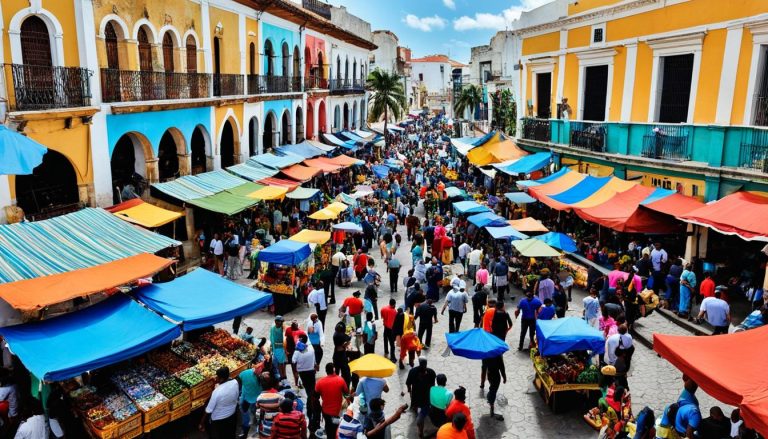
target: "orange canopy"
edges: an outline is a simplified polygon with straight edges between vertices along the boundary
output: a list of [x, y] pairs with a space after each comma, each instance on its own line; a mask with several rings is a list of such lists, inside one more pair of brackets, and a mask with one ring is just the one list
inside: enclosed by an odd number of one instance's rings
[[583, 219], [621, 232], [634, 233], [673, 233], [683, 231], [682, 223], [672, 217], [655, 211], [640, 209], [640, 203], [651, 195], [657, 189], [640, 185], [636, 186], [624, 192], [614, 194], [614, 196], [603, 203], [592, 207], [574, 209], [575, 213]]
[[305, 165], [320, 169], [326, 173], [332, 173], [337, 172], [346, 166], [338, 164], [325, 157], [319, 157], [317, 158], [308, 159], [303, 162]]
[[641, 205], [641, 209], [647, 209], [676, 217], [680, 217], [705, 205], [704, 203], [692, 197], [675, 193], [667, 197], [648, 203]]
[[346, 167], [354, 165], [361, 164], [363, 160], [356, 159], [343, 154], [326, 160], [330, 163], [337, 164], [337, 165]]
[[258, 183], [267, 186], [276, 186], [286, 188], [291, 191], [297, 188], [301, 183], [301, 182], [293, 180], [282, 179], [273, 177], [269, 177], [258, 181]]
[[78, 297], [82, 297], [108, 290], [115, 287], [128, 284], [140, 278], [151, 276], [171, 265], [174, 261], [146, 253], [137, 255], [96, 266], [63, 273], [8, 283], [0, 284], [0, 297], [6, 301], [14, 308], [25, 311], [33, 311]]
[[680, 336], [653, 334], [653, 347], [656, 352], [697, 383], [702, 390], [725, 404], [738, 406], [746, 426], [755, 430], [764, 436], [768, 436], [768, 376], [765, 372], [765, 366], [768, 362], [768, 350], [763, 348], [768, 335], [768, 326], [764, 326], [743, 332], [707, 337]]
[[304, 166], [297, 164], [283, 169], [282, 168], [281, 172], [290, 178], [298, 181], [305, 182], [311, 180], [313, 177], [322, 172], [319, 168]]
[[748, 192], [736, 192], [717, 201], [703, 206], [680, 217], [684, 221], [709, 227], [721, 233], [735, 235], [747, 240], [768, 241], [768, 201], [768, 197]]

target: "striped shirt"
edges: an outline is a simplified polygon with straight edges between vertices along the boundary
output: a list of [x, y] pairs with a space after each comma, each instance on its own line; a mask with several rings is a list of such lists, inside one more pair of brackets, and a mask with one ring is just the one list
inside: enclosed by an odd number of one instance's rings
[[277, 439], [294, 439], [302, 437], [300, 433], [306, 429], [306, 419], [303, 413], [296, 410], [294, 410], [290, 413], [279, 413], [274, 419], [272, 430], [273, 435], [272, 438]]
[[261, 424], [259, 432], [261, 437], [266, 438], [271, 437], [274, 419], [279, 412], [279, 405], [283, 398], [283, 396], [279, 394], [266, 391], [261, 393], [257, 399], [256, 403], [261, 412]]
[[338, 427], [338, 439], [356, 439], [359, 433], [364, 433], [363, 426], [360, 421], [353, 417], [345, 413], [342, 417], [340, 423]]

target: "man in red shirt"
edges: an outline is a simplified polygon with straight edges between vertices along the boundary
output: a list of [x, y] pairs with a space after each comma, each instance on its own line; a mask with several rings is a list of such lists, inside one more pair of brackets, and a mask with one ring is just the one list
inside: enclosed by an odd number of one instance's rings
[[300, 329], [298, 321], [295, 318], [292, 322], [290, 327], [286, 329], [284, 333], [285, 337], [284, 345], [287, 363], [291, 365], [291, 369], [294, 377], [295, 385], [298, 389], [298, 375], [295, 363], [293, 363], [292, 358], [297, 343], [301, 335], [307, 335], [304, 331]]
[[488, 332], [492, 332], [492, 324], [494, 313], [495, 315], [496, 300], [492, 298], [488, 300], [488, 304], [485, 312], [482, 318], [482, 326], [484, 330]]
[[355, 394], [350, 395], [349, 389], [344, 379], [337, 374], [333, 363], [327, 363], [325, 368], [326, 370], [326, 376], [317, 381], [315, 388], [315, 396], [321, 407], [325, 428], [326, 438], [336, 438], [338, 425], [334, 423], [334, 418], [338, 418], [340, 415], [343, 401], [345, 397], [350, 398]]
[[361, 294], [360, 291], [355, 291], [351, 297], [347, 297], [344, 301], [342, 305], [348, 312], [350, 316], [354, 319], [356, 328], [362, 328], [361, 314], [364, 308], [364, 304], [360, 297]]
[[716, 286], [714, 281], [712, 278], [711, 272], [704, 272], [705, 279], [701, 282], [700, 287], [700, 293], [703, 298], [714, 297], [715, 289]]
[[307, 439], [307, 433], [306, 420], [303, 413], [294, 409], [294, 400], [286, 397], [280, 404], [280, 412], [274, 417], [271, 433], [271, 439]]
[[367, 267], [369, 256], [362, 250], [364, 249], [359, 249], [357, 254], [353, 257], [353, 267], [358, 281], [361, 281], [367, 272]]
[[385, 358], [389, 355], [390, 361], [395, 361], [395, 337], [393, 329], [394, 322], [397, 314], [397, 311], [395, 307], [396, 303], [395, 299], [390, 299], [389, 305], [381, 310], [381, 315], [384, 327], [384, 346]]

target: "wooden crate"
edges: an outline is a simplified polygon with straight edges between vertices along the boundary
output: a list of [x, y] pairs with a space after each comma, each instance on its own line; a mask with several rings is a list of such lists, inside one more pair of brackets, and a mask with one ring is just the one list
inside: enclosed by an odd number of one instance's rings
[[139, 425], [136, 429], [129, 431], [120, 437], [120, 439], [132, 439], [140, 436], [144, 434], [143, 426]]
[[148, 433], [153, 430], [169, 422], [170, 418], [170, 413], [166, 412], [165, 414], [151, 422], [145, 422], [143, 428], [144, 433]]
[[[146, 424], [152, 424], [156, 421], [164, 418], [167, 418], [170, 411], [170, 400], [165, 402], [161, 403], [151, 409], [147, 411], [143, 411], [143, 422], [146, 428]], [[164, 421], [167, 422], [167, 419]]]
[[142, 414], [143, 413], [139, 412], [134, 415], [126, 419], [118, 424], [117, 431], [118, 437], [123, 437], [133, 432], [137, 429], [141, 430], [143, 425], [142, 420]]
[[190, 390], [185, 390], [181, 392], [181, 393], [170, 399], [170, 411], [174, 411], [181, 407], [190, 403], [191, 399]]
[[208, 378], [199, 384], [191, 388], [190, 389], [190, 399], [194, 400], [197, 399], [210, 396], [215, 386], [215, 382], [213, 378]]
[[92, 438], [101, 439], [114, 439], [118, 438], [117, 429], [118, 425], [116, 424], [111, 425], [103, 429], [100, 429], [96, 427], [90, 422], [84, 419], [83, 421], [85, 429]]
[[191, 411], [193, 411], [199, 408], [204, 406], [207, 402], [208, 398], [208, 396], [207, 396], [196, 399], [191, 400]]
[[181, 406], [176, 407], [175, 409], [170, 412], [170, 416], [169, 423], [174, 421], [190, 414], [191, 412], [191, 400], [188, 400], [186, 404]]
[[242, 365], [235, 369], [230, 372], [230, 379], [235, 379], [239, 374], [247, 369], [248, 365], [248, 363], [243, 363]]

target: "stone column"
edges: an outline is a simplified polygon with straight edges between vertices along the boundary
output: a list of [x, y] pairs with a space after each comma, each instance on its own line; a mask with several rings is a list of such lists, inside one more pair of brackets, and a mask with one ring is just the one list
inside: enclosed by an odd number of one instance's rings
[[158, 158], [152, 158], [146, 160], [146, 178], [149, 184], [155, 183], [159, 181]]
[[180, 176], [185, 176], [190, 174], [191, 170], [191, 156], [188, 152], [187, 154], [178, 154], [179, 172]]

